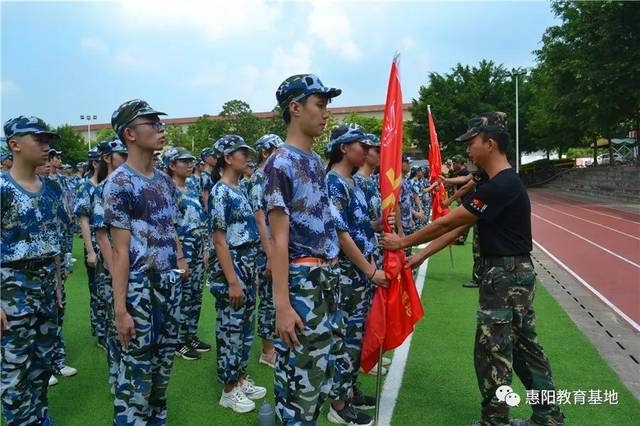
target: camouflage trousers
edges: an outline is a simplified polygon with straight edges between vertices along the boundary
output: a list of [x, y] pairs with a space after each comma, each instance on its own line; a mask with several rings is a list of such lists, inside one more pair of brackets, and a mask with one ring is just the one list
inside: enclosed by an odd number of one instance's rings
[[136, 338], [130, 341], [127, 348], [122, 347], [120, 364], [114, 402], [114, 425], [165, 425], [167, 416], [167, 407], [166, 394], [175, 354], [179, 341], [180, 307], [182, 286], [179, 275], [174, 270], [158, 274], [146, 273], [130, 273], [127, 296], [127, 309], [133, 320], [136, 332]]
[[341, 352], [340, 344], [337, 335], [342, 328], [337, 307], [339, 288], [338, 279], [340, 270], [335, 266], [325, 267], [291, 264], [289, 270], [289, 292], [291, 305], [304, 323], [303, 333], [298, 332], [299, 345], [293, 348], [287, 347], [279, 338], [274, 341], [277, 353], [275, 368], [274, 390], [277, 416], [283, 425], [315, 425], [322, 405], [331, 390], [335, 368], [335, 358], [332, 354]]
[[477, 224], [473, 224], [473, 239], [472, 243], [473, 263], [472, 276], [471, 281], [479, 285], [481, 281], [482, 277], [482, 263], [480, 253], [479, 240], [478, 233]]
[[63, 283], [62, 290], [62, 307], [55, 305], [55, 309], [57, 310], [57, 321], [56, 325], [58, 329], [56, 336], [56, 340], [53, 352], [51, 356], [54, 372], [57, 373], [66, 365], [66, 349], [65, 351], [66, 344], [62, 332], [65, 313], [66, 311], [66, 293], [65, 286]]
[[1, 274], [2, 289], [1, 294], [1, 306], [7, 317], [9, 328], [2, 331], [1, 348], [1, 395], [3, 416], [7, 425], [24, 425], [39, 424], [47, 415], [47, 399], [48, 381], [53, 371], [51, 359], [59, 331], [58, 325], [55, 290], [56, 281], [55, 264], [35, 270], [20, 270], [2, 267]]
[[201, 237], [183, 237], [181, 241], [183, 252], [190, 271], [189, 277], [183, 281], [181, 313], [180, 338], [184, 342], [197, 335], [198, 322], [200, 315], [202, 303], [202, 290], [204, 275], [204, 239]]
[[[104, 322], [103, 320], [105, 316], [105, 308], [103, 299], [98, 294], [99, 290], [96, 284], [97, 266], [91, 268], [87, 263], [87, 253], [85, 249], [84, 255], [88, 281], [90, 310], [90, 318], [91, 334], [99, 339], [103, 339], [105, 336]], [[94, 249], [95, 253], [99, 253], [98, 248], [94, 245]]]
[[272, 341], [276, 339], [275, 326], [275, 308], [274, 304], [272, 283], [271, 279], [267, 277], [266, 270], [267, 259], [265, 253], [259, 249], [256, 262], [257, 270], [257, 284], [259, 300], [258, 311], [258, 330], [257, 334], [262, 338]]
[[113, 298], [112, 279], [110, 273], [105, 267], [101, 255], [98, 255], [98, 260], [96, 266], [96, 291], [101, 304], [103, 308], [104, 317], [100, 318], [105, 334], [105, 343], [107, 355], [108, 379], [109, 386], [115, 386], [118, 379], [121, 355], [121, 346], [119, 341], [115, 324], [115, 317], [113, 309]]
[[341, 400], [346, 401], [349, 397], [349, 392], [355, 384], [360, 366], [360, 357], [364, 334], [364, 327], [371, 303], [372, 285], [367, 277], [347, 258], [339, 256], [338, 266], [340, 270], [339, 283], [339, 293], [340, 297], [338, 305], [341, 317], [340, 324], [344, 326], [337, 334], [337, 338], [342, 341], [338, 347], [340, 351], [333, 351], [335, 362], [335, 372], [330, 397], [335, 400]]
[[228, 293], [228, 284], [219, 262], [214, 263], [210, 278], [211, 285], [210, 290], [215, 297], [216, 315], [216, 328], [217, 372], [218, 380], [224, 384], [235, 384], [246, 373], [250, 351], [254, 335], [253, 329], [256, 298], [256, 267], [257, 245], [248, 245], [242, 247], [229, 249], [235, 271], [244, 294], [244, 304], [236, 309], [230, 305]]
[[[512, 258], [502, 258], [503, 266], [497, 266], [495, 261], [490, 262], [483, 259], [485, 269], [479, 289], [479, 308], [477, 314], [477, 327], [474, 352], [476, 374], [482, 398], [481, 425], [509, 425], [509, 406], [504, 402], [499, 402], [495, 394], [499, 386], [512, 384], [512, 372], [515, 371], [527, 390], [555, 390], [549, 362], [537, 338], [533, 305], [535, 290], [535, 274], [531, 261], [518, 261]], [[541, 404], [532, 406], [533, 410], [532, 420], [541, 425], [562, 425], [564, 418], [557, 405]]]

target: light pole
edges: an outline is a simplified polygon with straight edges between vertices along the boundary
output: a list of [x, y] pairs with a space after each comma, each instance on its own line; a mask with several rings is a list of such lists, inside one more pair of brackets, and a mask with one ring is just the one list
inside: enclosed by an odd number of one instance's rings
[[91, 148], [91, 120], [96, 121], [97, 119], [97, 115], [94, 115], [89, 114], [85, 115], [80, 115], [80, 119], [83, 120], [87, 119], [87, 124], [88, 130], [87, 137], [89, 148], [90, 150]]
[[511, 73], [512, 77], [515, 77], [515, 104], [516, 126], [516, 173], [519, 173], [520, 158], [519, 147], [519, 80], [518, 76], [527, 74], [526, 68], [514, 68]]

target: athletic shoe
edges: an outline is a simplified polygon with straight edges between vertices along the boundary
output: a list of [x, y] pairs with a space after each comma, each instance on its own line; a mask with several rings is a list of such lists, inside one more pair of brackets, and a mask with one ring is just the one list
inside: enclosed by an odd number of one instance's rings
[[211, 345], [202, 341], [196, 336], [195, 336], [191, 339], [190, 344], [191, 348], [192, 348], [198, 352], [207, 352], [211, 350]]
[[377, 375], [377, 371], [379, 367], [380, 369], [381, 375], [386, 375], [387, 373], [387, 369], [376, 364], [368, 373], [365, 373], [363, 369], [358, 370], [362, 373], [370, 375]]
[[48, 382], [48, 386], [53, 386], [57, 384], [58, 384], [59, 381], [58, 380], [54, 375], [51, 375]]
[[463, 283], [462, 287], [469, 288], [479, 288], [479, 284], [476, 283], [472, 281], [469, 282], [464, 284]]
[[266, 353], [262, 352], [259, 358], [259, 363], [262, 364], [269, 366], [271, 368], [275, 368], [276, 354], [275, 349], [272, 354], [273, 355], [264, 354]]
[[243, 393], [246, 397], [252, 400], [257, 400], [265, 397], [267, 392], [266, 387], [257, 386], [248, 376], [241, 382], [239, 387]]
[[107, 351], [105, 339], [103, 338], [98, 338], [96, 343], [99, 348], [106, 352]]
[[234, 389], [227, 393], [223, 391], [219, 404], [226, 408], [231, 408], [234, 412], [239, 413], [246, 413], [251, 411], [255, 409], [255, 403], [249, 399], [247, 397], [242, 391], [238, 385]]
[[68, 366], [65, 365], [59, 372], [62, 376], [68, 377], [76, 375], [78, 371], [75, 368]]
[[357, 386], [353, 386], [353, 396], [350, 400], [352, 406], [357, 409], [363, 410], [367, 410], [375, 408], [375, 404], [376, 402], [375, 398], [364, 394], [362, 392]]
[[186, 360], [191, 361], [199, 359], [200, 357], [199, 353], [189, 345], [185, 344], [180, 347], [178, 351], [176, 351], [176, 355]]
[[335, 424], [340, 424], [350, 426], [372, 426], [374, 422], [372, 417], [364, 413], [358, 411], [353, 408], [349, 402], [346, 402], [342, 410], [339, 411], [334, 409], [331, 404], [328, 414], [328, 421]]
[[392, 361], [390, 358], [382, 356], [382, 365], [383, 367], [387, 367], [391, 365]]

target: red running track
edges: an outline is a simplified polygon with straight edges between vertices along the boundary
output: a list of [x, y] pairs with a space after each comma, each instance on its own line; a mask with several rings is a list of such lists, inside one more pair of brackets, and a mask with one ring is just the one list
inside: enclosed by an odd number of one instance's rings
[[599, 204], [579, 201], [554, 194], [534, 191], [529, 193], [532, 207], [532, 231], [534, 241], [570, 269], [597, 292], [601, 296], [596, 295], [613, 309], [638, 332], [640, 329], [640, 215], [609, 208]]

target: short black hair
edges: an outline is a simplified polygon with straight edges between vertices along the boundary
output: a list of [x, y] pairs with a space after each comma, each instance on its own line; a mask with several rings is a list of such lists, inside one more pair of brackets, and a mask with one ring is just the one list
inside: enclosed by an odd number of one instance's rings
[[[289, 106], [290, 102], [285, 108], [283, 112], [283, 118], [286, 126], [290, 125], [291, 119], [289, 108]], [[304, 98], [296, 102], [302, 103], [300, 104], [306, 105], [307, 99], [308, 101], [308, 96]]]
[[486, 140], [492, 139], [496, 142], [499, 152], [506, 155], [509, 141], [509, 134], [502, 132], [482, 132], [483, 137], [483, 141], [488, 141]]

